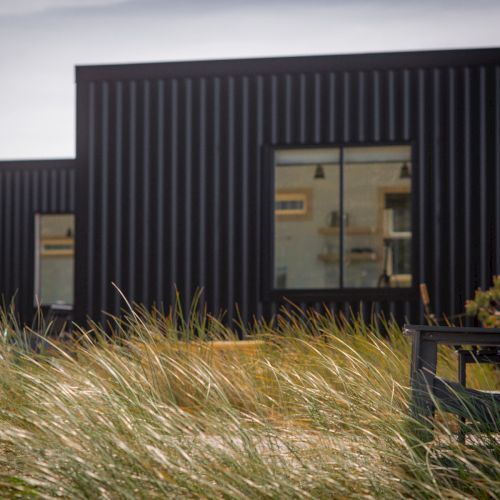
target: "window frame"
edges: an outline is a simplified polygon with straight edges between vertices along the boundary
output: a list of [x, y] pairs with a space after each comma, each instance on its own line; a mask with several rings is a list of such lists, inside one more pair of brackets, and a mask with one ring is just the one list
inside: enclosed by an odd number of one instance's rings
[[[33, 256], [33, 287], [32, 291], [33, 295], [33, 305], [35, 309], [42, 308], [43, 310], [50, 309], [58, 309], [66, 311], [73, 311], [75, 307], [76, 293], [76, 224], [77, 216], [76, 212], [62, 211], [41, 212], [37, 211], [32, 214], [33, 218], [33, 229], [32, 234], [34, 235]], [[42, 303], [40, 300], [41, 274], [41, 257], [48, 257], [73, 256], [73, 300], [72, 304], [64, 304]], [[41, 218], [45, 216], [63, 216], [70, 215], [74, 217], [74, 225], [73, 246], [72, 251], [60, 250], [54, 250], [50, 251], [44, 255], [42, 252], [41, 235]]]
[[[262, 146], [262, 159], [264, 167], [261, 182], [263, 197], [263, 203], [261, 233], [263, 243], [261, 247], [261, 292], [263, 300], [322, 301], [382, 300], [395, 301], [410, 301], [418, 298], [419, 268], [419, 247], [418, 243], [420, 231], [418, 216], [419, 176], [417, 149], [414, 139], [407, 141], [369, 142], [358, 142], [354, 141], [298, 144], [289, 144], [283, 143], [269, 144]], [[375, 146], [383, 147], [400, 146], [410, 146], [410, 161], [412, 170], [411, 193], [411, 265], [412, 273], [410, 286], [396, 287], [364, 287], [360, 288], [346, 287], [311, 289], [313, 288], [295, 289], [281, 289], [275, 287], [275, 194], [276, 188], [275, 184], [276, 152], [282, 149], [294, 149], [299, 150], [327, 148], [340, 148], [340, 155], [339, 164], [343, 163], [343, 150], [352, 147], [373, 147]], [[341, 258], [343, 258], [344, 246], [343, 221], [340, 219], [339, 236], [339, 243], [341, 247]], [[341, 167], [340, 172], [340, 204], [344, 205], [344, 187], [343, 171]]]

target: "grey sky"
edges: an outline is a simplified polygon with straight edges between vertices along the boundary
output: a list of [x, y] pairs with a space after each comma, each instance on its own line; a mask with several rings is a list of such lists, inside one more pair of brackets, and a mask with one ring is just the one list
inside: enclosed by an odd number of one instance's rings
[[447, 48], [500, 46], [500, 0], [424, 0], [416, 1], [375, 0], [41, 0], [0, 0], [0, 159], [73, 157], [75, 148], [75, 110], [74, 65], [85, 64], [315, 54]]

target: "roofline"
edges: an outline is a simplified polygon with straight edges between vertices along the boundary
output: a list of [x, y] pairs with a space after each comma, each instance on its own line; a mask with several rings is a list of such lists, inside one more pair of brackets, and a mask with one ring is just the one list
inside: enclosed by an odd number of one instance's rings
[[331, 70], [338, 71], [366, 70], [449, 66], [458, 66], [500, 64], [500, 47], [488, 48], [410, 51], [329, 55], [294, 56], [261, 58], [207, 60], [101, 65], [92, 65], [76, 66], [76, 82], [102, 80], [126, 80], [152, 78], [212, 76], [308, 72]]
[[76, 159], [35, 159], [31, 160], [0, 160], [0, 169], [15, 169], [24, 170], [48, 168], [65, 168], [70, 169], [76, 167]]

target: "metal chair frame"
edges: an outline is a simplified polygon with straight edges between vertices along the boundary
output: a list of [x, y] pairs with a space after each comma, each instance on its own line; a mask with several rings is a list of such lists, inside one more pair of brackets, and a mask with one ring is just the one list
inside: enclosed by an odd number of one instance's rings
[[[422, 325], [404, 325], [404, 334], [412, 337], [412, 353], [410, 373], [411, 399], [411, 415], [427, 427], [435, 412], [435, 401], [440, 399], [450, 401], [453, 397], [453, 390], [447, 390], [442, 380], [436, 376], [438, 345], [458, 346], [459, 365], [458, 376], [460, 385], [465, 391], [469, 391], [466, 387], [466, 365], [475, 362], [500, 364], [500, 329], [492, 329], [472, 327], [449, 327]], [[465, 441], [464, 425], [462, 425], [458, 438], [461, 442]], [[461, 346], [475, 346], [482, 349], [476, 350], [466, 350]], [[490, 350], [484, 351], [484, 347], [497, 347], [496, 353]], [[476, 397], [481, 392], [473, 391]], [[435, 390], [437, 382], [439, 386], [439, 391]], [[481, 404], [488, 404], [486, 399]], [[462, 419], [463, 424], [466, 420]]]

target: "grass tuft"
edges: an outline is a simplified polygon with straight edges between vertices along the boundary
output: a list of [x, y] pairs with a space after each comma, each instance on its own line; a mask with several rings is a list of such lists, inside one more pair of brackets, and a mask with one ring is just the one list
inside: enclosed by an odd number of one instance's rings
[[[47, 338], [46, 329], [20, 328], [12, 310], [3, 312], [0, 321], [3, 334], [0, 344], [0, 489], [3, 497], [82, 498], [326, 498], [339, 497], [394, 498], [500, 498], [500, 444], [496, 433], [481, 433], [462, 445], [456, 441], [457, 421], [445, 412], [437, 413], [435, 439], [427, 443], [417, 441], [408, 409], [410, 345], [395, 323], [378, 317], [368, 324], [356, 317], [335, 316], [327, 311], [303, 313], [293, 307], [279, 315], [272, 324], [260, 323], [245, 332], [246, 342], [236, 342], [239, 336], [200, 308], [196, 298], [189, 311], [183, 312], [179, 302], [168, 315], [134, 306], [121, 318], [110, 317], [107, 330], [94, 323], [89, 329], [77, 329], [70, 341], [60, 342]], [[473, 368], [469, 376], [472, 385], [499, 384], [499, 372], [483, 366]], [[454, 378], [456, 363], [452, 349], [444, 348], [439, 353], [443, 376]], [[33, 350], [34, 340], [44, 349]]]

